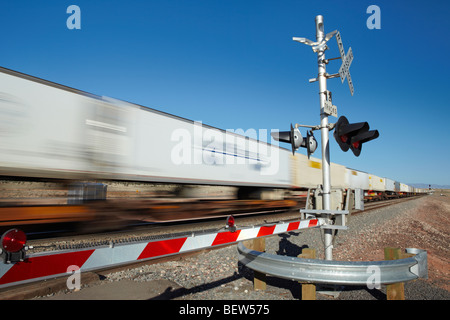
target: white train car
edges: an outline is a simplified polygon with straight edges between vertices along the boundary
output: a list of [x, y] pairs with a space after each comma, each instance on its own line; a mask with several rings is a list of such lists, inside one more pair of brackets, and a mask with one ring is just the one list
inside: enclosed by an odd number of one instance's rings
[[369, 190], [385, 192], [385, 185], [384, 178], [371, 174], [370, 173], [368, 177], [369, 179]]
[[391, 179], [387, 178], [384, 178], [385, 187], [385, 191], [390, 193], [394, 193], [395, 191], [395, 181]]
[[400, 182], [396, 181], [394, 181], [394, 190], [397, 195], [400, 193]]
[[334, 163], [331, 163], [330, 167], [331, 175], [331, 184], [333, 188], [340, 188], [347, 189], [348, 185], [346, 181], [346, 167], [342, 165]]
[[409, 186], [403, 183], [400, 183], [400, 191], [399, 191], [401, 195], [406, 195], [409, 191]]
[[91, 164], [93, 155], [87, 146], [88, 138], [86, 130], [86, 120], [90, 119], [88, 103], [95, 105], [99, 100], [75, 93], [69, 88], [63, 91], [59, 85], [44, 85], [37, 81], [29, 81], [25, 75], [19, 76], [14, 72], [6, 72], [2, 69], [0, 75], [0, 175], [22, 175], [54, 178], [77, 177], [80, 172], [87, 173], [92, 171]]
[[136, 109], [132, 115], [133, 131], [131, 138], [135, 145], [124, 168], [124, 174], [132, 173], [133, 177], [139, 177], [145, 180], [184, 183], [193, 183], [223, 185], [237, 185], [287, 188], [291, 186], [289, 172], [289, 151], [284, 149], [235, 134], [190, 121], [162, 114], [153, 110], [143, 109]]
[[346, 168], [345, 172], [346, 184], [349, 188], [353, 190], [357, 189], [361, 189], [365, 191], [369, 190], [369, 175], [368, 173], [353, 169], [347, 168]]
[[[322, 171], [322, 160], [314, 157], [309, 158], [305, 155], [296, 153], [295, 156], [291, 156], [291, 167], [293, 186], [297, 188], [315, 188], [323, 184]], [[346, 177], [345, 179], [346, 171], [346, 167], [335, 163], [330, 163], [330, 170], [331, 188], [347, 188]]]
[[154, 110], [118, 100], [96, 96], [54, 83], [9, 70], [0, 68], [0, 175], [76, 179], [102, 179], [174, 182], [175, 183], [228, 185], [289, 188], [291, 184], [289, 169], [289, 151], [279, 147]]
[[[256, 132], [234, 132], [222, 130], [152, 109], [118, 100], [94, 95], [0, 67], [0, 176], [12, 176], [84, 180], [120, 180], [192, 184], [221, 185], [256, 188], [306, 189], [319, 187], [322, 183], [322, 160], [297, 153], [293, 157], [290, 150], [259, 141]], [[378, 196], [391, 192], [408, 195], [414, 192], [413, 188], [395, 181], [345, 167], [331, 162], [331, 188], [364, 189], [367, 195]]]
[[380, 200], [384, 198], [385, 190], [385, 179], [381, 177], [371, 174], [368, 175], [369, 184], [369, 188], [367, 192], [365, 193], [366, 197], [366, 199], [373, 200]]
[[395, 185], [395, 181], [391, 179], [385, 177], [384, 179], [385, 187], [385, 195], [384, 193], [385, 198], [393, 198], [397, 197], [396, 189]]

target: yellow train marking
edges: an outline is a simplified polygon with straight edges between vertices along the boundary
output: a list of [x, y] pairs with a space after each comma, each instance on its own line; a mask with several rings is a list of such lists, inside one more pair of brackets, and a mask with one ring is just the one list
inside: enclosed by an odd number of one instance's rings
[[321, 164], [320, 162], [312, 161], [310, 159], [309, 164], [309, 166], [313, 168], [320, 169], [321, 169]]

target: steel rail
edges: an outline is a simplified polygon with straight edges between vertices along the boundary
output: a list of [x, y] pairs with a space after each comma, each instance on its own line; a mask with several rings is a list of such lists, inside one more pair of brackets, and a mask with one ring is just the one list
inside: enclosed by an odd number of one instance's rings
[[406, 248], [407, 253], [415, 254], [415, 256], [404, 259], [381, 261], [342, 261], [311, 259], [306, 259], [286, 256], [282, 256], [251, 250], [245, 247], [242, 242], [238, 244], [239, 261], [247, 267], [261, 273], [286, 279], [314, 283], [320, 283], [346, 285], [368, 285], [373, 280], [381, 284], [389, 284], [410, 281], [419, 278], [428, 278], [427, 253], [424, 249]]

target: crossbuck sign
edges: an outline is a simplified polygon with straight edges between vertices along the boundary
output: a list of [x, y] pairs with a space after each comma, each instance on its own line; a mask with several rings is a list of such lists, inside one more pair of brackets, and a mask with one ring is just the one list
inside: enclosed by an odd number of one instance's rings
[[339, 73], [342, 83], [344, 82], [345, 78], [347, 78], [348, 83], [351, 94], [353, 97], [354, 90], [352, 81], [349, 70], [351, 64], [353, 59], [353, 55], [351, 47], [349, 49], [347, 55], [345, 55], [345, 51], [343, 45], [340, 34], [338, 31], [336, 34], [336, 38], [338, 45], [342, 61], [342, 64], [339, 70]]

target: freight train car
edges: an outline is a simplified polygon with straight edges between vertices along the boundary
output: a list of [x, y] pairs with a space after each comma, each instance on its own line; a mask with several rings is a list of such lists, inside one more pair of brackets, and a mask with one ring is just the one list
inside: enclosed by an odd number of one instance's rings
[[[119, 100], [95, 95], [4, 68], [0, 68], [0, 176], [14, 176], [34, 178], [77, 180], [96, 180], [135, 181], [206, 185], [236, 186], [247, 195], [256, 190], [292, 190], [316, 188], [322, 184], [322, 160], [310, 157], [297, 153], [294, 157], [288, 149], [257, 140], [256, 134], [250, 138], [229, 130], [225, 131], [149, 108]], [[413, 194], [412, 187], [392, 180], [331, 163], [331, 188], [363, 189], [367, 199], [380, 199], [386, 196]]]
[[385, 186], [385, 192], [384, 197], [387, 198], [394, 198], [397, 196], [395, 190], [395, 181], [391, 179], [387, 178], [384, 178]]
[[371, 174], [368, 175], [369, 183], [369, 190], [367, 191], [367, 195], [369, 200], [379, 200], [383, 199], [383, 196], [385, 192], [385, 185], [384, 178]]
[[356, 189], [361, 189], [365, 191], [369, 191], [369, 174], [355, 169], [346, 168], [345, 175], [345, 179], [347, 187], [353, 190]]
[[[316, 188], [322, 184], [322, 160], [314, 157], [309, 158], [305, 155], [301, 154], [297, 154], [290, 157], [291, 165], [290, 164], [291, 172], [292, 185], [297, 188], [309, 189], [310, 188]], [[345, 179], [346, 167], [335, 163], [331, 163], [330, 166], [331, 181], [334, 188], [346, 188], [348, 187]]]
[[9, 70], [0, 68], [0, 154], [0, 175], [89, 180], [90, 179], [146, 181], [159, 182], [287, 188], [291, 187], [289, 171], [289, 152], [285, 149], [236, 134], [141, 106], [109, 98], [97, 96]]

